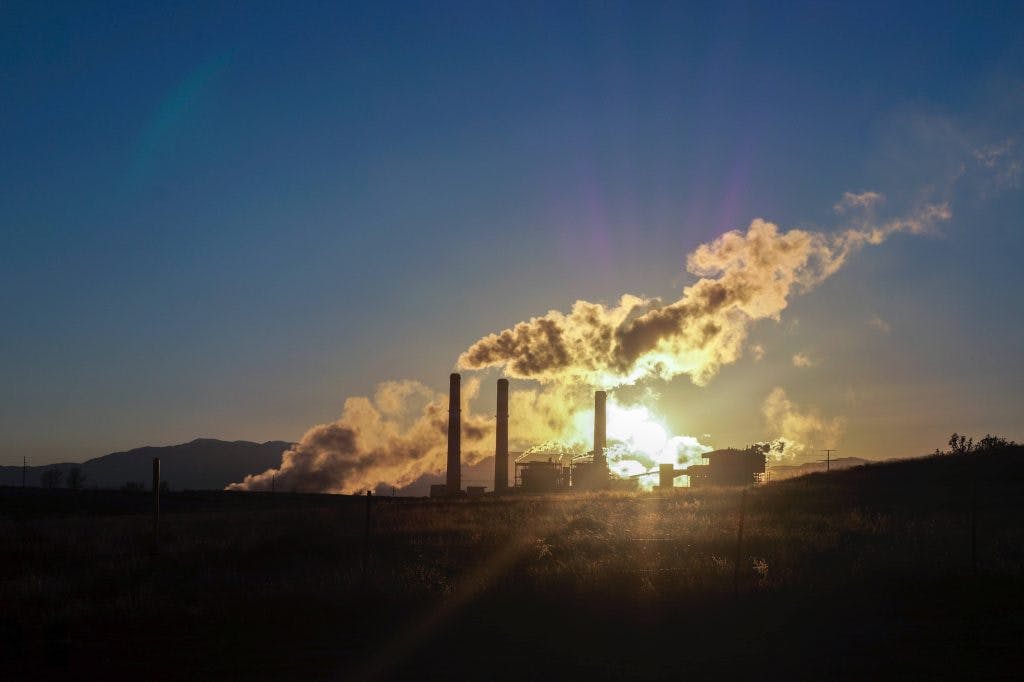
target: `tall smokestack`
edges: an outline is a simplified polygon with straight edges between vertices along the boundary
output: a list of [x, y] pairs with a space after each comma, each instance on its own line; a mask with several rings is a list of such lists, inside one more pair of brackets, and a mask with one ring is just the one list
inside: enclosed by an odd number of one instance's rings
[[594, 453], [593, 462], [602, 464], [606, 463], [605, 453], [606, 437], [606, 391], [595, 391], [594, 439], [593, 447]]
[[446, 490], [447, 495], [455, 495], [461, 492], [461, 396], [460, 386], [461, 378], [459, 373], [452, 373], [450, 377], [447, 467]]
[[509, 383], [507, 379], [499, 379], [497, 383], [497, 412], [495, 458], [495, 475], [494, 492], [504, 492], [508, 486], [508, 413]]

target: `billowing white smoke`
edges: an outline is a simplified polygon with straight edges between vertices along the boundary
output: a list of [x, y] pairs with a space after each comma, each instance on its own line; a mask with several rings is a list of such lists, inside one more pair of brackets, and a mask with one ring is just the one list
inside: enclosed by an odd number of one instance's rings
[[[795, 229], [783, 232], [774, 224], [758, 218], [744, 231], [731, 231], [689, 254], [686, 269], [698, 278], [674, 303], [625, 294], [612, 306], [578, 300], [568, 313], [554, 311], [479, 339], [458, 357], [458, 367], [464, 371], [499, 367], [507, 377], [536, 380], [540, 387], [510, 393], [511, 434], [521, 442], [589, 443], [588, 430], [573, 422], [586, 416], [594, 387], [612, 388], [654, 378], [668, 379], [686, 373], [695, 384], [706, 384], [721, 367], [740, 358], [751, 322], [780, 316], [792, 294], [806, 292], [839, 270], [850, 255], [866, 245], [880, 244], [896, 232], [922, 233], [951, 215], [946, 204], [924, 206], [909, 217], [880, 222], [872, 219], [881, 194], [846, 194], [835, 210], [853, 217], [847, 229], [831, 234]], [[374, 399], [350, 398], [337, 422], [311, 428], [296, 446], [284, 454], [281, 465], [228, 487], [243, 490], [266, 490], [273, 484], [283, 490], [350, 493], [383, 484], [403, 486], [428, 473], [439, 473], [445, 465], [447, 397], [413, 381], [381, 383]], [[687, 463], [709, 448], [690, 437], [669, 437], [658, 447], [628, 441], [646, 428], [650, 439], [653, 429], [643, 427], [618, 441], [627, 457], [611, 451], [612, 465], [622, 474], [664, 461]], [[471, 465], [493, 452], [493, 421], [468, 409], [479, 388], [478, 380], [472, 378], [463, 386], [463, 461]], [[783, 437], [802, 443], [808, 436], [783, 407], [791, 406], [782, 394], [766, 404], [765, 415], [781, 424]]]
[[766, 424], [770, 432], [777, 435], [776, 444], [783, 446], [771, 452], [778, 459], [792, 460], [810, 456], [824, 448], [835, 448], [845, 428], [845, 421], [841, 418], [825, 418], [812, 408], [802, 409], [789, 399], [784, 389], [777, 387], [770, 392], [763, 404], [762, 409]]
[[[381, 383], [373, 400], [362, 397], [346, 399], [341, 416], [336, 422], [312, 427], [295, 446], [283, 454], [281, 465], [228, 486], [231, 490], [270, 490], [272, 485], [279, 490], [303, 492], [351, 492], [373, 488], [381, 482], [403, 487], [424, 474], [436, 472], [445, 460], [447, 445], [448, 397], [414, 381]], [[462, 449], [464, 462], [474, 463], [493, 451], [493, 421], [464, 409], [462, 413]], [[479, 380], [472, 379], [463, 385], [463, 400], [466, 407], [479, 390]]]
[[837, 206], [839, 212], [858, 210], [863, 214], [847, 229], [833, 235], [796, 229], [782, 232], [775, 224], [756, 218], [745, 232], [733, 231], [697, 248], [687, 259], [687, 270], [701, 279], [684, 289], [681, 297], [672, 303], [626, 294], [613, 306], [578, 300], [567, 314], [556, 310], [480, 339], [461, 355], [458, 362], [461, 369], [501, 368], [506, 376], [557, 384], [589, 385], [610, 388], [654, 377], [668, 379], [686, 373], [696, 384], [705, 385], [721, 367], [739, 359], [751, 322], [767, 318], [777, 319], [793, 293], [806, 292], [839, 270], [850, 255], [867, 244], [879, 244], [896, 232], [920, 233], [951, 216], [947, 205], [927, 205], [909, 217], [877, 224], [870, 219], [873, 207], [882, 199], [878, 193], [847, 194]]
[[[393, 381], [379, 384], [373, 399], [358, 397], [346, 399], [340, 419], [311, 428], [297, 444], [283, 454], [280, 466], [229, 485], [228, 490], [270, 490], [350, 493], [373, 488], [380, 484], [402, 487], [412, 483], [422, 476], [440, 472], [446, 464], [448, 409], [448, 397], [414, 381]], [[581, 392], [518, 390], [510, 394], [510, 430], [522, 442], [557, 441], [561, 443], [582, 443], [582, 434], [572, 427], [570, 407], [582, 397]], [[474, 377], [462, 382], [462, 401], [461, 451], [463, 464], [473, 465], [494, 451], [494, 418], [473, 413], [471, 404], [479, 392], [480, 380]]]

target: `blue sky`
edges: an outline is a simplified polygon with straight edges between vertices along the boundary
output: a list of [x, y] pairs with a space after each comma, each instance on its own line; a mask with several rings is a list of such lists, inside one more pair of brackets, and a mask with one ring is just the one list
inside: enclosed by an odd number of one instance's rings
[[[117, 449], [209, 437], [296, 440], [310, 425], [336, 418], [347, 396], [368, 394], [381, 379], [414, 378], [441, 390], [460, 352], [487, 333], [582, 299], [612, 302], [624, 292], [671, 298], [692, 279], [683, 269], [687, 252], [760, 216], [782, 226], [827, 229], [836, 222], [832, 207], [846, 191], [878, 190], [895, 212], [929, 192], [952, 203], [953, 218], [937, 236], [902, 236], [855, 257], [841, 273], [792, 303], [779, 322], [758, 323], [750, 339], [769, 349], [762, 363], [742, 360], [699, 389], [682, 377], [659, 387], [661, 411], [673, 427], [734, 444], [765, 437], [760, 405], [776, 385], [802, 406], [846, 419], [845, 451], [860, 456], [915, 454], [942, 444], [951, 430], [1022, 437], [1021, 194], [1018, 179], [984, 168], [958, 175], [974, 151], [1009, 142], [1018, 159], [1024, 99], [1024, 7], [1014, 3], [645, 3], [245, 3], [8, 3], [0, 7], [0, 414], [3, 460], [79, 460]], [[801, 372], [789, 360], [798, 351], [820, 359]], [[883, 334], [865, 326], [876, 316], [889, 327]]]

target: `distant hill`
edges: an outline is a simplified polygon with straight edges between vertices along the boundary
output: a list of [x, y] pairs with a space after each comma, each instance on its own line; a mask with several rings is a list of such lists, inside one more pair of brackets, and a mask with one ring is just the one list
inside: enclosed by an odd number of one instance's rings
[[[244, 441], [231, 442], [212, 439], [197, 439], [187, 443], [170, 446], [137, 448], [129, 451], [112, 453], [80, 463], [63, 463], [27, 468], [26, 482], [30, 486], [41, 486], [41, 473], [53, 467], [63, 470], [62, 487], [67, 479], [67, 471], [79, 466], [85, 475], [85, 488], [119, 488], [127, 482], [138, 482], [150, 486], [153, 457], [161, 458], [161, 478], [176, 490], [220, 490], [230, 483], [242, 480], [247, 474], [258, 473], [279, 465], [282, 453], [292, 445], [288, 442], [274, 441], [259, 443]], [[18, 486], [22, 485], [22, 468], [18, 466], [1, 466], [0, 471], [0, 485]]]
[[[826, 472], [826, 462], [809, 462], [804, 464], [792, 465], [770, 465], [769, 468], [771, 481], [778, 481], [817, 472]], [[830, 470], [839, 470], [869, 464], [870, 460], [853, 457], [831, 459]]]

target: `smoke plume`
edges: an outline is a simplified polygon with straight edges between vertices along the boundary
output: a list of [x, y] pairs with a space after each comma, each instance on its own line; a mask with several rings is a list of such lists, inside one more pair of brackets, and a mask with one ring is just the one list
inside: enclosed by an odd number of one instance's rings
[[[654, 378], [668, 379], [685, 373], [696, 384], [706, 384], [722, 366], [736, 361], [742, 354], [749, 326], [756, 320], [779, 317], [792, 295], [808, 291], [840, 269], [849, 256], [865, 246], [879, 244], [896, 232], [923, 233], [951, 215], [946, 204], [927, 205], [907, 217], [881, 222], [873, 217], [884, 199], [879, 193], [846, 194], [835, 208], [849, 223], [844, 230], [832, 234], [796, 229], [781, 231], [775, 224], [758, 218], [744, 231], [731, 231], [689, 253], [686, 269], [697, 278], [674, 302], [625, 294], [612, 305], [577, 300], [568, 313], [553, 311], [480, 339], [459, 356], [457, 365], [462, 370], [500, 369], [506, 377], [535, 380], [534, 388], [515, 390], [510, 394], [511, 432], [520, 443], [587, 443], [591, 425], [585, 418], [594, 387], [611, 388]], [[351, 493], [383, 484], [406, 486], [425, 474], [440, 473], [446, 462], [447, 397], [413, 381], [381, 383], [374, 398], [348, 398], [338, 421], [311, 428], [294, 447], [285, 452], [280, 466], [231, 485], [228, 489]], [[794, 447], [822, 441], [838, 427], [794, 408], [780, 388], [765, 404], [765, 416]], [[636, 432], [656, 436], [643, 443], [626, 444], [631, 453], [644, 444], [649, 452], [646, 457], [625, 456], [616, 461], [624, 470], [664, 461], [681, 462], [695, 458], [708, 447], [689, 437], [664, 438], [643, 418]], [[479, 388], [479, 379], [471, 378], [463, 385], [462, 461], [472, 465], [493, 452], [493, 418], [474, 414], [469, 407]]]
[[[448, 410], [448, 397], [414, 381], [382, 382], [372, 400], [364, 397], [349, 398], [344, 405], [341, 416], [336, 422], [312, 427], [297, 444], [283, 454], [281, 465], [228, 486], [232, 490], [283, 490], [301, 492], [336, 492], [349, 493], [372, 488], [383, 481], [396, 486], [407, 485], [423, 475], [440, 470], [446, 454]], [[479, 391], [479, 380], [472, 379], [463, 385], [462, 446], [464, 462], [472, 464], [493, 452], [493, 421], [465, 409]]]
[[[423, 475], [441, 472], [446, 465], [447, 443], [448, 397], [414, 381], [381, 382], [373, 398], [357, 397], [346, 400], [340, 418], [333, 423], [318, 425], [308, 430], [299, 442], [283, 454], [281, 465], [228, 486], [228, 490], [280, 490], [284, 491], [352, 493], [386, 484], [401, 487], [411, 484]], [[510, 429], [517, 442], [532, 443], [554, 442], [565, 443], [579, 449], [587, 433], [573, 417], [573, 408], [585, 400], [586, 391], [582, 388], [545, 391], [525, 389], [510, 392]], [[474, 377], [462, 383], [462, 462], [470, 466], [494, 453], [494, 417], [472, 413], [471, 404], [479, 392], [480, 380]]]
[[784, 389], [776, 387], [767, 397], [761, 408], [768, 428], [777, 435], [776, 441], [784, 445], [780, 452], [781, 458], [794, 459], [811, 455], [818, 449], [835, 447], [845, 428], [845, 421], [841, 418], [826, 419], [813, 409], [802, 409], [789, 399]]
[[910, 216], [879, 223], [873, 220], [874, 207], [883, 201], [882, 194], [846, 194], [836, 208], [839, 213], [857, 212], [861, 215], [845, 230], [832, 234], [794, 229], [785, 232], [766, 220], [755, 219], [745, 232], [731, 231], [698, 248], [687, 258], [687, 270], [700, 279], [683, 290], [681, 298], [669, 303], [627, 294], [612, 306], [578, 300], [567, 314], [554, 310], [478, 340], [458, 358], [458, 366], [469, 371], [497, 366], [509, 377], [536, 380], [545, 384], [579, 384], [611, 388], [651, 378], [670, 379], [684, 373], [697, 385], [706, 384], [722, 367], [739, 359], [751, 322], [767, 318], [778, 319], [793, 294], [808, 291], [838, 271], [852, 254], [866, 245], [879, 245], [896, 232], [922, 233], [951, 216], [947, 204], [929, 204]]

